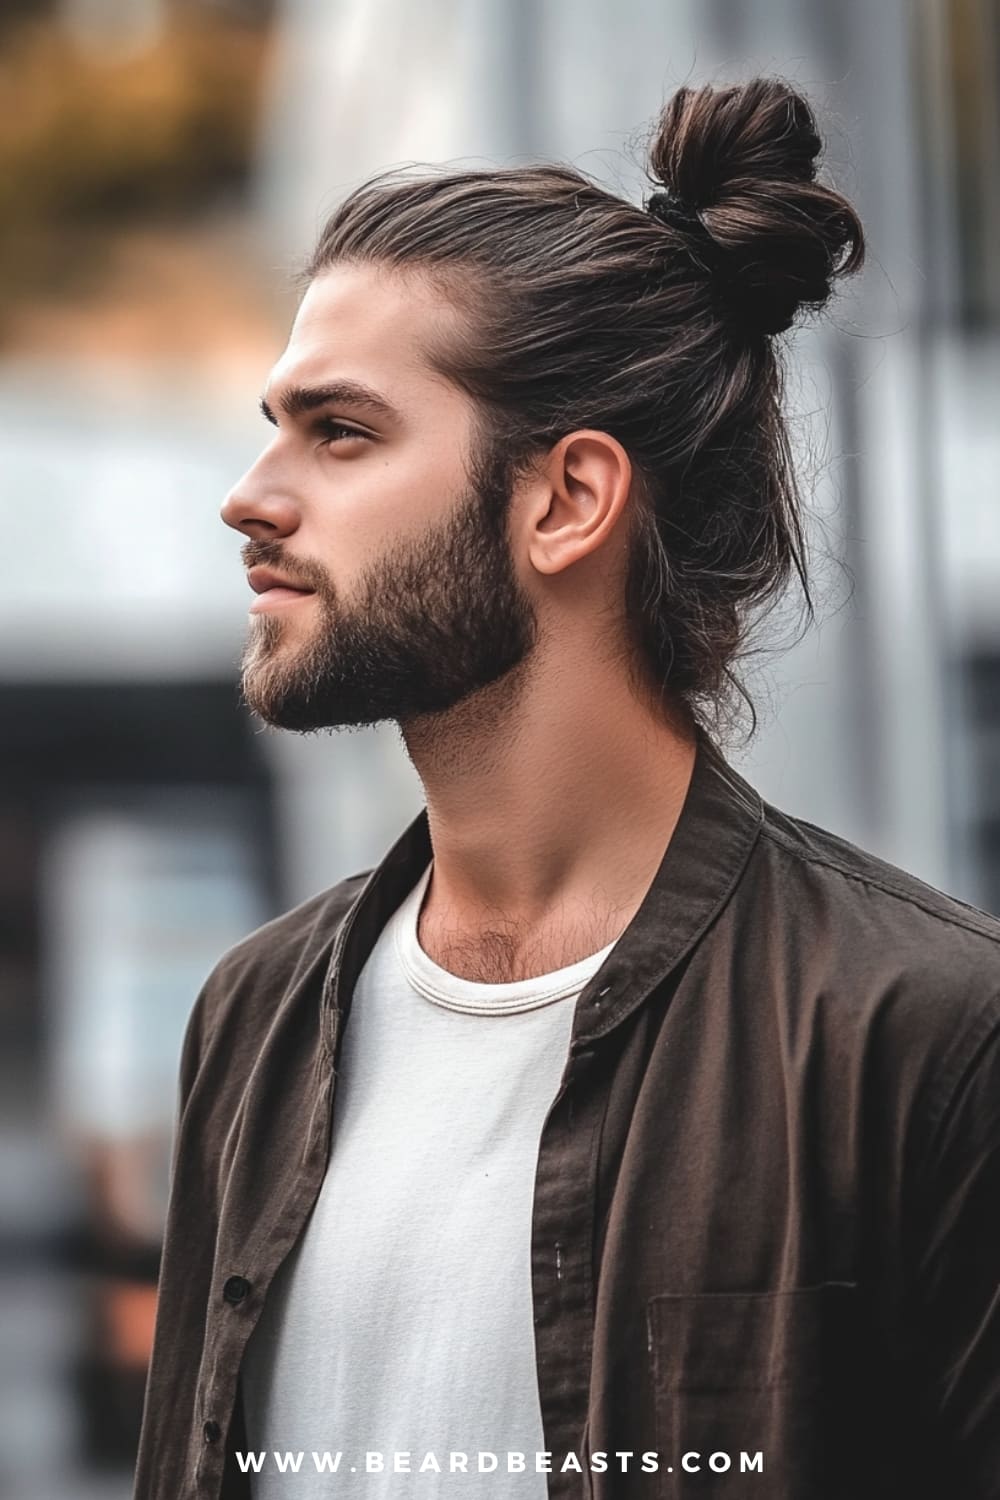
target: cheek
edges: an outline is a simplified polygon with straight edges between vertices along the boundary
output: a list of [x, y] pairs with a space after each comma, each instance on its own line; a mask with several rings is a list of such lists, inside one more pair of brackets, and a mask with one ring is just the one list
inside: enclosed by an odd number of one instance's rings
[[442, 437], [438, 452], [423, 443], [419, 452], [402, 456], [369, 455], [352, 462], [331, 457], [318, 463], [309, 473], [302, 520], [301, 551], [325, 568], [338, 595], [349, 596], [356, 580], [365, 568], [379, 562], [394, 547], [414, 543], [443, 520], [468, 491], [468, 483], [455, 451], [454, 434]]
[[322, 551], [322, 562], [336, 577], [350, 577], [367, 563], [383, 556], [393, 546], [416, 540], [442, 518], [444, 509], [443, 498], [449, 492], [421, 470], [403, 472], [401, 468], [383, 466], [363, 472], [360, 465], [357, 474], [329, 489], [325, 502], [316, 512], [316, 532]]

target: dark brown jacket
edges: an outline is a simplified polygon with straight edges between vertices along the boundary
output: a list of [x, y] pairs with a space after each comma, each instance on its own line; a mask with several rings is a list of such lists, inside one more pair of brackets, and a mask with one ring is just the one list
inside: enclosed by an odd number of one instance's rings
[[[703, 746], [678, 826], [639, 911], [577, 1001], [567, 1065], [543, 1129], [537, 1166], [531, 1250], [538, 1383], [547, 1451], [578, 1454], [585, 1474], [552, 1472], [548, 1492], [561, 1500], [710, 1495], [715, 1500], [996, 1500], [1000, 1480], [1000, 924], [829, 834], [774, 809]], [[330, 1147], [338, 1054], [356, 978], [382, 927], [432, 857], [424, 809], [374, 871], [353, 876], [251, 934], [222, 957], [196, 1000], [183, 1047], [180, 1108], [155, 1336], [136, 1477], [136, 1500], [234, 1500], [250, 1492], [232, 1457], [244, 1444], [238, 1382], [241, 1357], [276, 1270], [298, 1237], [320, 1188]], [[658, 1453], [654, 1474], [615, 1453]], [[763, 1472], [740, 1472], [740, 1453], [762, 1454]], [[729, 1455], [729, 1471], [709, 1472], [710, 1454]]]

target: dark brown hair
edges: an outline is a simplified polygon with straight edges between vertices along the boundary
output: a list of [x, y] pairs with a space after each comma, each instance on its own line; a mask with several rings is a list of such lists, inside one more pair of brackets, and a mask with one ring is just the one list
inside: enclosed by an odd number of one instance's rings
[[462, 314], [462, 331], [428, 353], [434, 367], [475, 400], [486, 441], [510, 484], [562, 436], [582, 426], [607, 431], [629, 452], [634, 471], [623, 611], [635, 682], [665, 707], [678, 706], [717, 732], [741, 700], [753, 708], [734, 671], [753, 625], [796, 575], [811, 615], [800, 504], [782, 407], [782, 370], [773, 337], [788, 329], [802, 308], [821, 308], [836, 276], [856, 271], [863, 259], [863, 228], [846, 198], [815, 180], [820, 140], [808, 102], [781, 80], [757, 79], [739, 87], [680, 89], [662, 110], [650, 148], [648, 175], [657, 188], [643, 209], [616, 196], [568, 165], [546, 164], [488, 170], [379, 174], [351, 194], [328, 219], [305, 271], [309, 280], [337, 262], [368, 262], [421, 270], [433, 276]]

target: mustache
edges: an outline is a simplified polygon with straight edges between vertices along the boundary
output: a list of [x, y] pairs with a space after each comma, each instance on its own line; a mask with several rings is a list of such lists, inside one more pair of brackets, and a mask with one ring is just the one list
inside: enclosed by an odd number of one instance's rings
[[292, 557], [285, 550], [282, 543], [276, 541], [251, 539], [241, 547], [241, 560], [246, 571], [255, 566], [269, 567], [285, 575], [294, 583], [314, 590], [319, 594], [329, 596], [332, 588], [328, 575], [323, 567], [312, 560]]

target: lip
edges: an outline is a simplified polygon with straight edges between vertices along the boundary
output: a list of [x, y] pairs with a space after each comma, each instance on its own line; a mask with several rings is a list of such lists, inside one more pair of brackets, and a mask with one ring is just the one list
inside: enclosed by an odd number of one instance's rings
[[313, 596], [315, 591], [298, 586], [291, 580], [274, 570], [262, 567], [252, 567], [247, 574], [247, 580], [256, 597], [250, 606], [249, 612], [258, 613], [278, 607], [283, 607]]
[[274, 570], [261, 566], [256, 566], [249, 569], [247, 573], [247, 580], [252, 590], [258, 594], [262, 594], [273, 589], [283, 589], [303, 593], [312, 593], [311, 589], [295, 584], [294, 580]]
[[249, 607], [249, 613], [259, 613], [276, 608], [285, 608], [315, 596], [313, 591], [306, 591], [280, 586], [275, 586], [258, 593]]

